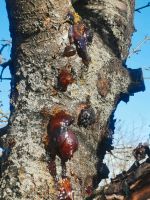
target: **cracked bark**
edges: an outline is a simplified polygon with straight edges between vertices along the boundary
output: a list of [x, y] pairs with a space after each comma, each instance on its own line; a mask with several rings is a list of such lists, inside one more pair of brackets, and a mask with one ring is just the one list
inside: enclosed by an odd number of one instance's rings
[[[104, 192], [106, 196], [106, 199], [113, 199], [114, 197], [119, 200], [123, 199], [128, 199], [132, 200], [137, 199], [137, 200], [144, 199], [148, 199], [150, 196], [150, 176], [149, 178], [150, 170], [150, 161], [148, 158], [146, 161], [141, 164], [138, 168], [131, 172], [127, 174], [127, 176], [119, 180], [113, 182], [113, 180], [104, 190]], [[127, 182], [128, 186], [127, 184], [128, 190], [128, 196], [126, 193], [125, 189], [125, 185]]]
[[[7, 167], [3, 172], [1, 180], [0, 199], [57, 199], [57, 191], [54, 185], [53, 179], [49, 173], [47, 167], [44, 145], [42, 141], [42, 137], [46, 131], [47, 122], [40, 113], [44, 107], [51, 111], [53, 107], [59, 106], [71, 113], [75, 118], [75, 122], [71, 127], [78, 137], [79, 143], [79, 149], [74, 155], [71, 161], [67, 162], [67, 174], [71, 179], [74, 191], [74, 198], [79, 200], [84, 199], [87, 195], [85, 191], [87, 176], [96, 177], [95, 186], [100, 179], [99, 169], [106, 151], [111, 150], [112, 137], [114, 126], [113, 114], [118, 103], [122, 100], [127, 101], [131, 92], [128, 88], [132, 88], [132, 93], [139, 91], [144, 90], [144, 85], [141, 70], [136, 78], [132, 74], [138, 73], [129, 73], [127, 68], [122, 66], [127, 57], [131, 37], [133, 30], [133, 19], [134, 1], [118, 0], [114, 0], [112, 5], [112, 0], [86, 1], [77, 2], [73, 8], [69, 0], [60, 1], [44, 0], [32, 0], [28, 1], [22, 0], [6, 0], [8, 15], [10, 23], [10, 30], [12, 38], [12, 49], [11, 56], [12, 62], [10, 68], [12, 77], [11, 86], [11, 113], [9, 121], [10, 133], [4, 140], [15, 139], [16, 143], [9, 157]], [[88, 49], [92, 60], [87, 71], [77, 54], [70, 59], [61, 56], [67, 43], [69, 43], [67, 36], [69, 25], [65, 24], [60, 25], [68, 11], [74, 9], [91, 25], [94, 32], [94, 38], [92, 44]], [[89, 128], [77, 127], [78, 107], [81, 102], [86, 102], [87, 97], [90, 97], [90, 103], [96, 114], [97, 120], [95, 124]], [[76, 81], [68, 87], [67, 92], [55, 92], [54, 88], [55, 80], [59, 70], [70, 63], [76, 76]], [[59, 159], [57, 159], [57, 169], [59, 175], [62, 167]], [[82, 181], [75, 181], [75, 177], [71, 177], [70, 172], [71, 170]]]

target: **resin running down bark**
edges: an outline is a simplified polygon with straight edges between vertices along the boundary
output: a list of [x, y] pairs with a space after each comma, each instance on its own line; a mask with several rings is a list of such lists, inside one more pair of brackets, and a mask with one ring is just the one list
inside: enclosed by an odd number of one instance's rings
[[[15, 144], [12, 149], [8, 161], [7, 169], [3, 167], [3, 171], [1, 180], [0, 197], [2, 199], [14, 200], [21, 199], [49, 199], [54, 200], [58, 198], [59, 192], [57, 185], [53, 177], [49, 172], [47, 160], [50, 158], [47, 156], [43, 137], [47, 132], [49, 120], [52, 120], [52, 110], [65, 110], [71, 116], [73, 116], [74, 122], [70, 124], [66, 131], [71, 131], [70, 136], [63, 133], [59, 135], [60, 141], [64, 141], [68, 137], [76, 135], [79, 144], [71, 159], [66, 162], [66, 179], [62, 179], [62, 165], [60, 156], [62, 152], [56, 154], [55, 163], [53, 167], [56, 165], [57, 177], [59, 185], [63, 187], [62, 192], [73, 189], [72, 195], [68, 197], [77, 200], [84, 199], [92, 193], [101, 179], [108, 175], [108, 167], [104, 165], [103, 160], [106, 151], [110, 151], [112, 147], [112, 137], [114, 126], [113, 112], [124, 95], [130, 95], [129, 89], [134, 79], [127, 69], [122, 64], [127, 57], [130, 44], [131, 36], [133, 32], [133, 19], [134, 1], [119, 0], [114, 0], [113, 5], [111, 0], [105, 0], [97, 1], [93, 0], [85, 1], [76, 1], [73, 8], [70, 0], [60, 0], [56, 1], [52, 0], [32, 0], [28, 1], [22, 0], [6, 0], [8, 15], [10, 23], [10, 30], [12, 38], [12, 49], [11, 56], [12, 62], [11, 73], [12, 77], [11, 86], [11, 113], [9, 121], [9, 134], [3, 140], [7, 141], [11, 138], [15, 138]], [[84, 62], [83, 57], [76, 53], [78, 46], [74, 44], [73, 48], [64, 55], [65, 48], [71, 44], [68, 35], [70, 25], [68, 22], [64, 22], [69, 12], [78, 14], [84, 24], [92, 30], [93, 34], [93, 38], [90, 45], [86, 45], [85, 57], [88, 62]], [[144, 86], [143, 79], [138, 79], [143, 87], [136, 88], [133, 92], [142, 91]], [[85, 26], [77, 26], [83, 34]], [[45, 109], [48, 115], [41, 115], [42, 110]], [[61, 80], [63, 75], [66, 79]], [[55, 137], [52, 139], [56, 140], [59, 138]]]

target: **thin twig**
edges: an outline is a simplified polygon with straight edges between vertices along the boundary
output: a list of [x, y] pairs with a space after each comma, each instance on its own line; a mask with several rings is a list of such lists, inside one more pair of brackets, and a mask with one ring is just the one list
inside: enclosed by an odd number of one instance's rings
[[145, 36], [143, 40], [138, 44], [137, 44], [136, 48], [132, 49], [133, 50], [129, 53], [128, 58], [130, 58], [133, 54], [137, 53], [141, 50], [141, 46], [147, 41], [150, 40], [150, 37], [146, 36]]
[[127, 159], [121, 158], [115, 155], [111, 152], [109, 154], [113, 156], [114, 158], [124, 161], [130, 161]]
[[1, 109], [0, 112], [0, 119], [4, 118], [8, 120], [9, 119], [8, 115], [4, 114], [4, 113]]
[[142, 68], [145, 70], [150, 71], [150, 67], [143, 66]]
[[2, 64], [4, 60], [5, 62], [6, 59], [2, 57], [2, 53], [5, 48], [5, 47], [10, 46], [11, 46], [12, 43], [11, 40], [0, 40], [0, 42], [4, 43], [2, 45], [1, 43], [0, 54], [0, 64]]
[[4, 42], [11, 45], [12, 43], [12, 41], [11, 40], [7, 40], [3, 39], [1, 40], [0, 41], [0, 42]]
[[2, 52], [6, 46], [10, 45], [8, 44], [3, 44], [1, 48], [0, 49], [0, 54], [2, 54]]
[[140, 13], [142, 13], [139, 11], [145, 8], [150, 6], [150, 2], [148, 2], [147, 5], [141, 7], [134, 10], [136, 11]]
[[12, 78], [1, 78], [1, 82], [3, 80], [12, 80]]
[[[11, 62], [11, 60], [8, 60], [8, 61], [1, 64], [0, 65], [2, 68], [0, 75], [0, 80], [3, 80], [5, 78], [2, 78], [3, 73], [6, 67], [9, 66], [10, 66]], [[9, 80], [10, 80], [10, 79], [9, 78]]]
[[150, 77], [144, 77], [144, 79], [146, 79], [150, 80]]

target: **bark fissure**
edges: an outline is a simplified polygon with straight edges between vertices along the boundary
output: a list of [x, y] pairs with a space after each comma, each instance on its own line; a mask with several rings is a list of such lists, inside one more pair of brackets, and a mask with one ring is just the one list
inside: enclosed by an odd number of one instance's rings
[[[67, 167], [67, 176], [71, 177], [72, 186], [73, 186], [75, 199], [83, 199], [88, 196], [87, 187], [93, 187], [92, 183], [93, 179], [95, 188], [103, 176], [102, 163], [105, 152], [111, 150], [113, 113], [121, 99], [121, 94], [128, 94], [128, 88], [132, 81], [127, 70], [122, 66], [122, 62], [126, 59], [130, 42], [130, 38], [133, 30], [132, 25], [133, 6], [129, 2], [116, 0], [113, 6], [110, 0], [100, 1], [88, 1], [88, 4], [83, 1], [83, 5], [80, 1], [75, 5], [75, 9], [86, 22], [90, 23], [94, 33], [92, 44], [88, 48], [88, 52], [91, 57], [91, 62], [88, 67], [84, 65], [78, 54], [68, 58], [63, 56], [64, 49], [69, 43], [68, 35], [69, 23], [63, 23], [68, 11], [73, 11], [73, 8], [69, 0], [61, 1], [45, 0], [41, 2], [40, 0], [20, 1], [6, 0], [10, 24], [10, 28], [12, 39], [12, 63], [13, 67], [12, 76], [12, 82], [11, 105], [13, 108], [11, 113], [10, 122], [11, 126], [10, 135], [15, 138], [16, 143], [12, 150], [8, 160], [10, 162], [1, 179], [1, 199], [57, 199], [58, 192], [54, 182], [47, 168], [46, 155], [42, 139], [47, 129], [48, 120], [41, 115], [41, 111], [46, 108], [50, 115], [53, 110], [58, 109], [66, 110], [76, 119], [71, 126], [79, 141], [79, 148], [71, 160], [66, 163]], [[78, 118], [82, 105], [87, 103], [87, 98], [90, 105], [96, 114], [96, 122], [86, 128], [78, 126]], [[75, 81], [68, 86], [65, 92], [57, 90], [57, 82], [60, 71], [64, 69], [68, 69], [69, 65]], [[61, 164], [59, 158], [56, 158], [56, 162], [58, 177], [61, 178]], [[119, 17], [120, 22], [116, 21]], [[143, 83], [143, 79], [139, 80]]]

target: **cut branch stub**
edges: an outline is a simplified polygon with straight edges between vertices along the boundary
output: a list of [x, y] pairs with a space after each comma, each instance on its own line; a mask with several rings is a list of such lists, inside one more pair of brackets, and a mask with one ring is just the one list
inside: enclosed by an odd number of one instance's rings
[[137, 92], [144, 91], [145, 89], [144, 81], [143, 77], [143, 73], [141, 68], [137, 69], [131, 69], [129, 68], [128, 70], [131, 82], [128, 88], [128, 91], [131, 95]]

